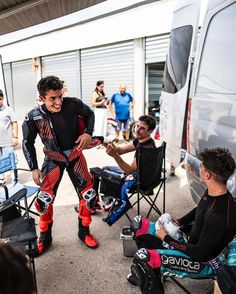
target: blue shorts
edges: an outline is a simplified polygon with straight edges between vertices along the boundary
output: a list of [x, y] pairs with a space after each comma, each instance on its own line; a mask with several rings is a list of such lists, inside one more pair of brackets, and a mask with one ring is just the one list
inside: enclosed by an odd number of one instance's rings
[[120, 132], [122, 128], [122, 123], [123, 125], [123, 129], [124, 131], [128, 131], [129, 129], [129, 119], [125, 120], [118, 120], [116, 119], [117, 124], [116, 131], [119, 132]]

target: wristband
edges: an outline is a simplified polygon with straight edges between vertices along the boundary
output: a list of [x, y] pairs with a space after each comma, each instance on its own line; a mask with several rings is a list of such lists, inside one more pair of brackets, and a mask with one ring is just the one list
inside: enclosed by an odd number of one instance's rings
[[11, 137], [14, 138], [18, 139], [19, 138], [15, 136]]

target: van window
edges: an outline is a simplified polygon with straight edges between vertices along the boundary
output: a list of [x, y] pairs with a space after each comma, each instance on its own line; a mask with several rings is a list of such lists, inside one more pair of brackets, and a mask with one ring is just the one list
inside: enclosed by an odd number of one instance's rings
[[184, 27], [177, 28], [171, 31], [170, 36], [170, 42], [164, 74], [164, 91], [173, 94], [182, 89], [185, 84], [188, 66], [188, 63], [191, 45], [192, 36], [193, 30], [192, 26], [182, 26]]
[[235, 3], [220, 11], [215, 15], [213, 17], [211, 21], [206, 35], [200, 63], [197, 87], [196, 90], [197, 93], [224, 93], [229, 94], [236, 93], [235, 72], [236, 50], [236, 40], [235, 35], [236, 19], [235, 15], [236, 7]]

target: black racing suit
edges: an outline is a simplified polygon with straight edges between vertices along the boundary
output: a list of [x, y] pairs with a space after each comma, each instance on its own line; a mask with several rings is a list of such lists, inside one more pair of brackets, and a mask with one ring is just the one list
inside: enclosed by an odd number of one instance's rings
[[[70, 98], [68, 97], [63, 99], [61, 111], [57, 113], [52, 113], [48, 111], [44, 105], [35, 108], [28, 113], [23, 123], [23, 151], [28, 164], [31, 170], [38, 169], [38, 164], [36, 155], [36, 151], [34, 146], [37, 135], [39, 135], [44, 146], [45, 159], [42, 168], [42, 183], [40, 190], [49, 194], [52, 196], [52, 201], [44, 212], [41, 212], [39, 224], [40, 232], [46, 232], [53, 221], [53, 202], [64, 171], [66, 169], [80, 199], [80, 204], [79, 217], [82, 222], [83, 226], [88, 227], [91, 222], [91, 212], [87, 209], [85, 200], [80, 196], [94, 184], [88, 170], [86, 161], [81, 151], [78, 151], [75, 145], [78, 136], [85, 132], [92, 135], [94, 124], [94, 114], [92, 110], [80, 100], [76, 98]], [[36, 199], [35, 205], [38, 210], [42, 209]]]

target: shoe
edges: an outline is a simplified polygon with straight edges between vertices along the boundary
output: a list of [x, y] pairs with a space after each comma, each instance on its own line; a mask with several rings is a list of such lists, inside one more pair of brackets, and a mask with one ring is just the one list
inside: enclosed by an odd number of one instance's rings
[[171, 165], [170, 170], [170, 171], [169, 175], [173, 177], [175, 176], [175, 167]]
[[109, 202], [111, 203], [105, 204], [103, 206], [103, 210], [107, 212], [110, 211], [114, 204], [114, 201]]
[[84, 226], [82, 223], [82, 221], [79, 217], [79, 223], [78, 230], [79, 228], [78, 234], [78, 238], [88, 247], [94, 249], [98, 247], [98, 243], [94, 237], [90, 234], [89, 226]]
[[137, 277], [132, 274], [128, 274], [127, 277], [127, 281], [131, 284], [137, 287], [140, 287], [140, 284], [137, 278]]
[[52, 224], [50, 224], [47, 231], [45, 232], [40, 232], [40, 235], [39, 240], [37, 246], [37, 251], [38, 251], [35, 255], [35, 257], [39, 256], [43, 253], [51, 246], [52, 242], [52, 233], [51, 235]]
[[86, 235], [84, 241], [83, 241], [87, 247], [94, 249], [98, 247], [98, 243], [94, 237], [90, 234], [88, 235]]

